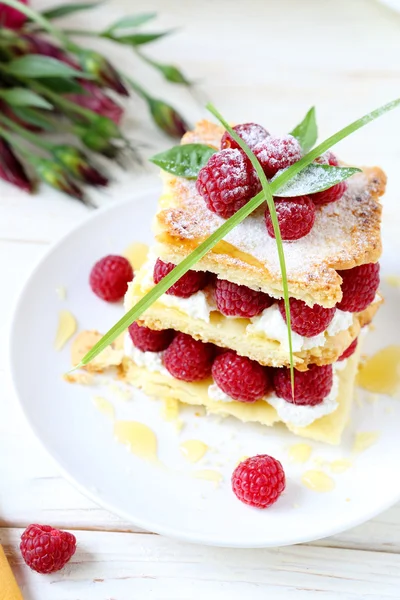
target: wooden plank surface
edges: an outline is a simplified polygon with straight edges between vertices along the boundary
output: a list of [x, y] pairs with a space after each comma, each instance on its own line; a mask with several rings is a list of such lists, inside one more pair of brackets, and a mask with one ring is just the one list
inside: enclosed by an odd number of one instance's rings
[[[396, 506], [366, 524], [336, 536], [312, 544], [275, 550], [226, 550], [183, 544], [141, 531], [91, 503], [59, 475], [57, 468], [29, 431], [15, 400], [7, 372], [7, 330], [20, 285], [50, 244], [87, 217], [87, 208], [47, 189], [33, 199], [0, 182], [0, 271], [6, 285], [0, 297], [1, 335], [0, 344], [0, 541], [5, 547], [26, 600], [126, 600], [148, 598], [273, 598], [371, 599], [400, 597], [400, 506]], [[366, 111], [398, 95], [400, 43], [400, 16], [372, 0], [279, 0], [204, 0], [200, 3], [193, 0], [138, 0], [134, 11], [158, 10], [160, 27], [180, 26], [179, 32], [147, 50], [150, 55], [182, 65], [191, 78], [206, 80], [205, 91], [229, 119], [259, 120], [273, 131], [287, 131], [313, 103], [317, 106], [322, 135], [326, 135]], [[383, 164], [390, 177], [385, 206], [386, 217], [384, 231], [399, 225], [398, 169], [400, 117], [398, 112], [341, 143], [341, 155], [355, 163]], [[23, 564], [17, 548], [21, 529], [31, 522], [43, 522], [75, 531], [80, 547], [71, 564], [60, 573], [45, 578], [30, 572]], [[145, 77], [156, 95], [167, 96], [194, 121], [205, 113], [184, 90], [160, 83], [160, 78], [138, 62], [129, 50], [111, 49], [116, 61], [123, 57], [125, 68]], [[128, 197], [144, 187], [158, 185], [152, 169], [143, 173], [119, 173], [120, 182], [98, 200], [101, 205]], [[113, 0], [96, 11], [93, 23], [98, 27], [133, 9], [130, 0]], [[143, 154], [150, 154], [170, 143], [147, 122], [138, 127], [137, 138], [152, 144]], [[130, 100], [127, 129], [136, 128], [145, 111], [139, 100]], [[53, 3], [37, 0], [36, 7]], [[65, 22], [77, 26], [77, 18]]]

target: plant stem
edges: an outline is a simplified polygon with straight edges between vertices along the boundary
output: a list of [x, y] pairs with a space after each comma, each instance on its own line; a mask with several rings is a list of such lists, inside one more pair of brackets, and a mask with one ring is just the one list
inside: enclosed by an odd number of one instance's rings
[[64, 31], [63, 29], [63, 34], [67, 36], [72, 35], [78, 36], [97, 37], [102, 37], [100, 32], [87, 30], [66, 29]]
[[2, 0], [2, 4], [7, 5], [13, 8], [26, 15], [30, 19], [41, 26], [44, 29], [55, 37], [64, 44], [68, 45], [69, 41], [64, 35], [62, 31], [56, 27], [48, 20], [39, 13], [30, 7], [22, 3], [17, 0]]
[[1, 122], [16, 133], [28, 141], [48, 151], [51, 151], [53, 144], [44, 140], [41, 136], [36, 135], [22, 127], [10, 119], [6, 116], [0, 113], [0, 122]]
[[95, 112], [89, 109], [80, 106], [56, 93], [49, 89], [45, 86], [36, 81], [30, 80], [29, 83], [30, 86], [37, 91], [42, 95], [47, 96], [54, 104], [66, 109], [68, 111], [72, 111], [83, 116], [91, 121], [98, 116]]
[[0, 126], [0, 136], [7, 140], [11, 146], [15, 148], [21, 154], [31, 163], [31, 159], [32, 153], [27, 150], [15, 137], [12, 133]]

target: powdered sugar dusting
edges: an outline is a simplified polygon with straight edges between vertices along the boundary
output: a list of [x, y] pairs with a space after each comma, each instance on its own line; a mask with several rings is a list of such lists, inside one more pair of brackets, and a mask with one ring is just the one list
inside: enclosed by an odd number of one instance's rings
[[[375, 194], [384, 187], [384, 175], [377, 169], [366, 170], [351, 177], [348, 181], [348, 190], [338, 202], [316, 207], [315, 223], [310, 233], [306, 236], [294, 242], [283, 242], [289, 282], [309, 285], [318, 280], [318, 286], [337, 284], [340, 280], [334, 269], [350, 268], [356, 264], [369, 261], [370, 250], [380, 246], [380, 204]], [[197, 193], [195, 182], [178, 178], [169, 178], [168, 191], [174, 197], [175, 207], [160, 210], [160, 222], [164, 221], [170, 235], [189, 240], [203, 240], [223, 224], [224, 220], [208, 209], [202, 197]], [[275, 239], [268, 235], [264, 220], [264, 208], [260, 207], [229, 233], [224, 239], [241, 251], [250, 254], [259, 261], [274, 280], [280, 281], [280, 267]], [[224, 259], [226, 263], [238, 266], [246, 264], [240, 259], [227, 255]], [[212, 145], [219, 145], [218, 134], [219, 128], [216, 128], [216, 138]], [[197, 132], [196, 141], [202, 141], [201, 137]], [[188, 136], [185, 141], [192, 141], [193, 137]], [[179, 197], [178, 207], [175, 203]]]

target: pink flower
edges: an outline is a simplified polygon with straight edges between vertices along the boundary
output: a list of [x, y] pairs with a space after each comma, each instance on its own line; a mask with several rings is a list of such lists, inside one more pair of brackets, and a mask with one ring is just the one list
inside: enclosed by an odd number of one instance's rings
[[71, 101], [83, 107], [91, 110], [103, 116], [107, 117], [119, 125], [123, 114], [123, 108], [106, 95], [96, 84], [80, 79], [79, 84], [86, 90], [87, 94], [70, 94], [65, 96]]
[[[0, 3], [0, 25], [11, 29], [18, 30], [22, 28], [28, 18], [22, 13], [16, 9], [2, 3]], [[21, 0], [22, 3], [28, 4], [28, 0]]]
[[7, 141], [0, 137], [0, 178], [14, 185], [27, 192], [33, 192], [33, 183], [29, 178], [23, 166], [19, 160], [14, 154], [10, 145]]

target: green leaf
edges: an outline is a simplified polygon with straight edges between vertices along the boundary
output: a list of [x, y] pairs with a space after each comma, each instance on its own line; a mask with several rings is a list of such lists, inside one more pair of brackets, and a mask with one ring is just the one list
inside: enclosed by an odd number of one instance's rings
[[178, 68], [173, 65], [163, 64], [149, 58], [143, 54], [141, 52], [137, 51], [139, 57], [143, 59], [147, 63], [159, 71], [166, 80], [172, 83], [187, 85], [192, 85], [192, 82], [187, 79], [184, 75]]
[[154, 13], [145, 13], [127, 16], [120, 19], [110, 26], [104, 33], [108, 34], [113, 33], [121, 29], [126, 29], [132, 27], [138, 27], [148, 22], [156, 17], [157, 13], [153, 12]]
[[[311, 194], [325, 190], [347, 179], [356, 173], [361, 171], [361, 169], [352, 167], [338, 167], [313, 163], [308, 166], [302, 171], [294, 177], [286, 184], [279, 189], [279, 197], [293, 197]], [[272, 181], [277, 177], [275, 176]]]
[[4, 99], [10, 106], [25, 107], [27, 106], [40, 108], [45, 109], [53, 109], [52, 105], [46, 100], [38, 94], [31, 90], [24, 88], [19, 88], [17, 87], [15, 88], [0, 90], [0, 97]]
[[155, 33], [140, 33], [132, 34], [121, 36], [117, 36], [110, 34], [103, 34], [102, 37], [106, 37], [118, 43], [126, 45], [134, 46], [134, 47], [152, 42], [163, 37], [171, 34], [172, 30], [168, 31]]
[[83, 95], [87, 94], [86, 90], [76, 81], [72, 79], [63, 78], [59, 77], [49, 77], [39, 81], [41, 84], [52, 91], [61, 94], [65, 94], [74, 93]]
[[25, 122], [48, 131], [54, 131], [55, 128], [53, 123], [43, 114], [36, 110], [32, 108], [24, 107], [13, 107], [13, 113], [20, 119]]
[[291, 133], [291, 135], [297, 138], [305, 154], [313, 147], [317, 140], [318, 134], [315, 112], [315, 107], [312, 107], [307, 113], [305, 117], [301, 123], [295, 127]]
[[[265, 192], [261, 191], [231, 217], [227, 220], [203, 242], [183, 260], [164, 278], [119, 320], [92, 348], [75, 368], [79, 368], [86, 365], [109, 345], [135, 321], [164, 293], [201, 259], [235, 227], [256, 209], [265, 201]], [[384, 114], [400, 105], [400, 98], [399, 98], [371, 112], [340, 130], [320, 144], [301, 159], [279, 175], [270, 185], [270, 191], [273, 195], [277, 195], [281, 187], [327, 150], [351, 134]]]
[[207, 163], [209, 159], [217, 150], [207, 145], [194, 143], [190, 144], [177, 145], [166, 151], [153, 156], [149, 160], [160, 167], [164, 170], [175, 175], [189, 179], [196, 179], [201, 168]]
[[44, 56], [36, 54], [30, 54], [13, 60], [5, 66], [8, 73], [18, 77], [34, 78], [51, 77], [59, 77], [68, 78], [75, 77], [92, 79], [92, 76], [83, 72], [73, 68], [63, 62], [51, 57]]
[[41, 15], [48, 20], [60, 18], [74, 13], [76, 12], [94, 8], [100, 5], [102, 2], [80, 2], [76, 3], [66, 4], [56, 7], [48, 9], [41, 11]]

